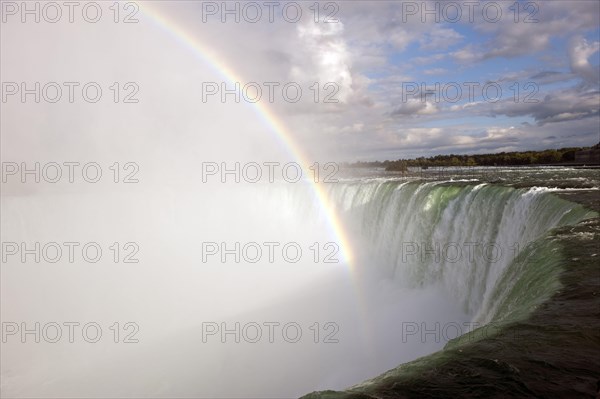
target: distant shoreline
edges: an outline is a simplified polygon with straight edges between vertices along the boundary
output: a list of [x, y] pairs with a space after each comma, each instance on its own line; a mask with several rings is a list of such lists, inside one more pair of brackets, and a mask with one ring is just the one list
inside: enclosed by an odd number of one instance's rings
[[[488, 165], [444, 165], [428, 166], [425, 168], [434, 170], [437, 168], [482, 168], [486, 167], [493, 168], [504, 168], [511, 167], [509, 168], [532, 167], [573, 167], [579, 169], [600, 169], [600, 163], [558, 163], [556, 164], [537, 164], [515, 165], [506, 164]], [[344, 164], [345, 167], [356, 168], [380, 168], [383, 166], [371, 165], [358, 165], [354, 164]], [[412, 169], [420, 166], [410, 166]], [[399, 171], [397, 170], [387, 170], [390, 171]]]
[[509, 152], [463, 155], [456, 154], [442, 155], [437, 155], [429, 157], [421, 157], [410, 159], [398, 159], [394, 161], [380, 161], [345, 163], [346, 167], [381, 167], [388, 171], [406, 171], [411, 167], [418, 167], [425, 169], [436, 167], [480, 167], [484, 166], [495, 167], [547, 166], [582, 167], [600, 167], [600, 143], [590, 147], [572, 147], [557, 149], [550, 149], [539, 151], [531, 151]]

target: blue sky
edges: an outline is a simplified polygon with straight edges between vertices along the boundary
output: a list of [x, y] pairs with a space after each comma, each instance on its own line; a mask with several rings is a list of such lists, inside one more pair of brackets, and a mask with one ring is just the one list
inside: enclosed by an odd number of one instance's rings
[[[2, 26], [3, 74], [16, 81], [28, 70], [36, 79], [47, 74], [50, 80], [62, 75], [71, 80], [92, 68], [89, 63], [101, 68], [100, 75], [123, 76], [123, 80], [151, 81], [143, 92], [149, 93], [163, 86], [177, 94], [177, 100], [166, 105], [159, 96], [156, 107], [149, 98], [135, 109], [141, 116], [153, 115], [168, 127], [181, 123], [185, 137], [196, 137], [201, 141], [227, 136], [229, 131], [218, 132], [209, 138], [203, 136], [206, 120], [225, 129], [234, 120], [243, 140], [247, 130], [268, 130], [260, 118], [251, 121], [232, 104], [204, 104], [195, 96], [204, 81], [223, 78], [212, 74], [214, 68], [173, 33], [172, 26], [198, 41], [241, 79], [240, 85], [250, 82], [298, 83], [306, 93], [298, 103], [283, 102], [281, 96], [267, 105], [311, 159], [344, 161], [393, 159], [452, 153], [474, 153], [527, 150], [593, 145], [600, 141], [600, 1], [519, 1], [522, 11], [527, 5], [536, 7], [536, 23], [524, 23], [523, 16], [515, 23], [511, 8], [515, 1], [480, 1], [472, 21], [463, 2], [453, 2], [463, 9], [463, 20], [449, 23], [441, 14], [439, 23], [430, 17], [423, 23], [422, 8], [444, 7], [449, 2], [423, 1], [322, 1], [320, 19], [315, 23], [311, 1], [302, 1], [303, 17], [294, 22], [285, 21], [281, 11], [290, 1], [279, 2], [274, 21], [267, 20], [268, 10], [263, 6], [263, 18], [256, 23], [223, 19], [220, 12], [206, 16], [204, 9], [208, 3], [221, 7], [222, 2], [154, 1], [146, 3], [171, 22], [167, 28], [144, 18], [136, 26], [114, 25], [107, 16], [104, 24], [69, 23], [55, 24], [18, 24], [18, 15]], [[313, 102], [310, 88], [317, 82], [322, 91], [327, 83], [336, 84], [335, 103]], [[194, 111], [171, 121], [173, 114], [160, 115], [156, 109], [187, 109], [192, 103]], [[494, 23], [486, 19], [481, 10], [485, 7], [502, 9], [503, 16]], [[486, 86], [503, 90], [495, 102], [483, 97], [482, 88]], [[337, 22], [323, 22], [326, 5], [335, 5]], [[425, 96], [407, 89], [423, 85], [436, 92]], [[454, 102], [435, 86], [452, 96], [457, 85], [464, 96]], [[468, 82], [478, 82], [473, 98], [468, 97]], [[75, 49], [63, 37], [74, 37], [79, 43]], [[418, 8], [412, 16], [402, 12], [407, 6]], [[54, 115], [57, 106], [47, 105], [47, 113]], [[87, 65], [68, 73], [70, 66]], [[155, 125], [137, 127], [145, 131]], [[223, 121], [216, 118], [218, 114], [226, 115]]]
[[[369, 81], [363, 93], [372, 100], [370, 112], [379, 113], [379, 119], [355, 104], [347, 104], [353, 119], [364, 118], [361, 130], [343, 134], [350, 150], [357, 159], [378, 159], [446, 153], [473, 153], [493, 151], [508, 151], [592, 145], [600, 141], [599, 122], [600, 97], [598, 93], [599, 73], [599, 3], [591, 1], [574, 2], [555, 1], [547, 2], [520, 2], [522, 10], [528, 3], [537, 5], [536, 23], [524, 23], [521, 19], [517, 24], [509, 7], [515, 2], [489, 2], [504, 10], [503, 18], [493, 24], [475, 12], [475, 21], [445, 22], [442, 14], [440, 23], [421, 21], [421, 9], [411, 18], [402, 19], [401, 2], [375, 2], [370, 9], [357, 2], [342, 7], [341, 21], [344, 25], [343, 39], [351, 55], [348, 62], [352, 77], [366, 77]], [[476, 88], [474, 97], [466, 97], [466, 81], [497, 86], [503, 90], [496, 103], [484, 98], [481, 89]], [[431, 88], [451, 84], [448, 94], [438, 93], [438, 97], [421, 97], [420, 91], [407, 99], [403, 89], [414, 83]], [[379, 56], [370, 64], [355, 61], [366, 53]], [[464, 89], [465, 97], [458, 101], [453, 100], [456, 84]], [[364, 33], [365, 19], [377, 26]], [[428, 8], [432, 9], [435, 2], [429, 2]]]
[[[310, 8], [314, 2], [301, 2], [305, 16], [297, 23], [287, 23], [277, 12], [274, 24], [262, 20], [257, 23], [222, 21], [220, 13], [208, 16], [204, 24], [201, 7], [196, 6], [193, 12], [180, 11], [175, 18], [200, 37], [210, 37], [219, 53], [241, 75], [259, 81], [297, 82], [306, 89], [314, 82], [338, 84], [337, 104], [312, 104], [306, 100], [293, 105], [279, 102], [269, 105], [288, 126], [306, 153], [323, 153], [335, 160], [382, 160], [450, 153], [472, 153], [529, 150], [592, 145], [600, 141], [599, 51], [600, 47], [600, 1], [520, 1], [520, 20], [514, 22], [513, 1], [480, 1], [471, 21], [463, 2], [454, 2], [462, 9], [463, 19], [452, 23], [440, 13], [440, 23], [429, 17], [423, 22], [423, 8], [443, 7], [449, 2], [423, 1], [347, 1], [319, 3], [323, 9], [329, 3], [337, 5], [336, 23], [314, 22]], [[453, 102], [438, 91], [436, 97], [407, 92], [407, 84], [436, 89], [436, 82], [441, 89], [451, 83], [447, 94], [453, 95], [452, 87], [462, 87], [463, 98]], [[483, 97], [482, 88], [486, 84], [492, 89], [499, 87], [502, 91], [495, 102]], [[485, 7], [502, 10], [502, 17], [492, 23], [482, 12]], [[525, 7], [536, 7], [535, 23], [525, 23]], [[467, 95], [469, 81], [478, 83], [472, 98]], [[406, 6], [418, 8], [413, 15], [404, 15]]]

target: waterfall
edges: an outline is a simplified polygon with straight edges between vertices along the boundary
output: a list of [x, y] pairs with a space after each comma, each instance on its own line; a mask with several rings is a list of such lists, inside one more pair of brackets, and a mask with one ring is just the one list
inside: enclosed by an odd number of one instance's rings
[[[310, 185], [277, 183], [191, 189], [175, 196], [165, 187], [135, 195], [126, 192], [81, 194], [77, 203], [67, 194], [3, 197], [3, 228], [16, 243], [38, 240], [70, 241], [75, 237], [108, 245], [133, 240], [140, 243], [140, 264], [114, 263], [111, 255], [96, 263], [21, 263], [16, 255], [2, 267], [3, 303], [11, 302], [10, 313], [2, 311], [8, 322], [99, 321], [108, 338], [98, 343], [22, 344], [16, 335], [2, 348], [13, 367], [3, 370], [3, 381], [10, 396], [81, 397], [93, 392], [104, 397], [146, 396], [161, 397], [292, 397], [317, 389], [342, 389], [457, 342], [459, 336], [414, 336], [405, 341], [404, 323], [427, 326], [454, 325], [468, 321], [482, 325], [522, 318], [557, 290], [561, 256], [548, 233], [555, 227], [573, 224], [597, 214], [560, 198], [545, 188], [519, 188], [464, 182], [427, 182], [366, 179], [328, 184], [325, 188], [330, 203], [336, 210], [354, 254], [351, 264], [314, 262], [311, 247], [316, 240], [322, 245], [336, 238], [321, 202]], [[299, 242], [306, 255], [299, 263], [221, 262], [221, 256], [203, 264], [200, 250], [204, 241], [250, 242]], [[215, 335], [203, 343], [204, 322], [232, 329], [237, 324], [263, 326], [264, 322], [296, 323], [303, 329], [302, 341], [292, 344], [282, 339], [281, 326], [273, 343], [264, 329], [259, 343]], [[109, 334], [113, 322], [136, 322], [140, 327], [140, 343], [132, 346], [116, 345]], [[137, 227], [133, 236], [110, 229], [117, 222]], [[110, 218], [91, 212], [88, 204], [103, 206]], [[334, 330], [336, 344], [322, 342]]]
[[524, 251], [554, 227], [576, 223], [594, 214], [581, 206], [561, 199], [543, 188], [518, 189], [490, 184], [469, 185], [465, 183], [376, 181], [331, 185], [329, 196], [343, 212], [348, 225], [365, 245], [367, 255], [361, 263], [361, 268], [377, 267], [376, 273], [401, 285], [411, 288], [442, 284], [473, 320], [482, 323], [491, 321], [502, 298], [494, 293], [509, 292], [506, 287], [498, 287], [499, 282], [514, 284], [520, 276], [502, 279], [514, 260], [523, 260]]

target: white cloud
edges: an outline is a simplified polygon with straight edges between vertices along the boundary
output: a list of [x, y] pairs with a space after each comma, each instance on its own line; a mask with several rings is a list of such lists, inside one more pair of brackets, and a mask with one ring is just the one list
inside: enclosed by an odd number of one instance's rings
[[580, 33], [588, 29], [597, 28], [600, 11], [600, 2], [594, 1], [550, 1], [534, 3], [538, 8], [534, 15], [530, 15], [533, 9], [520, 9], [518, 16], [518, 23], [514, 21], [515, 15], [513, 2], [498, 3], [503, 7], [502, 13], [504, 17], [494, 24], [485, 20], [480, 13], [474, 13], [477, 17], [474, 28], [488, 38], [484, 44], [475, 46], [469, 43], [462, 49], [453, 53], [453, 55], [457, 61], [467, 64], [498, 57], [511, 58], [540, 52], [549, 48], [552, 37], [563, 36], [576, 33]]
[[569, 52], [571, 70], [575, 73], [579, 75], [585, 80], [591, 83], [598, 83], [600, 80], [600, 74], [598, 70], [598, 66], [594, 66], [590, 64], [589, 59], [591, 56], [600, 50], [600, 42], [597, 41], [589, 44], [586, 39], [581, 36], [576, 36], [570, 40], [568, 52]]
[[437, 50], [443, 50], [456, 44], [463, 40], [464, 36], [452, 29], [439, 27], [439, 25], [435, 25], [426, 35], [419, 40], [422, 50], [428, 51]]
[[395, 109], [391, 114], [393, 116], [407, 116], [426, 115], [430, 115], [434, 114], [438, 112], [438, 107], [433, 102], [427, 101], [422, 101], [419, 99], [411, 98]]
[[297, 32], [300, 48], [296, 47], [294, 60], [295, 64], [291, 71], [291, 76], [294, 81], [304, 82], [317, 81], [322, 85], [332, 81], [340, 86], [340, 91], [336, 98], [345, 103], [352, 92], [352, 79], [349, 53], [343, 37], [344, 25], [340, 22], [327, 24], [298, 24]]
[[451, 53], [453, 58], [460, 63], [467, 64], [472, 64], [480, 61], [486, 56], [483, 52], [477, 49], [472, 45], [467, 45], [467, 46], [457, 51]]

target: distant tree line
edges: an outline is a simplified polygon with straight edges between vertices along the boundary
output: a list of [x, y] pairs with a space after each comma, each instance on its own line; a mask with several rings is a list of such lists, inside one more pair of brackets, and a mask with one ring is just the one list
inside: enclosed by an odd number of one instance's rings
[[505, 152], [498, 153], [463, 155], [452, 154], [448, 155], [438, 155], [430, 157], [421, 157], [413, 159], [400, 159], [393, 161], [358, 162], [348, 165], [352, 167], [382, 167], [389, 171], [405, 171], [410, 167], [420, 167], [424, 168], [433, 167], [464, 166], [506, 166], [529, 165], [557, 164], [574, 162], [576, 151], [600, 148], [600, 143], [592, 147], [570, 147], [558, 149], [551, 149], [539, 151]]

